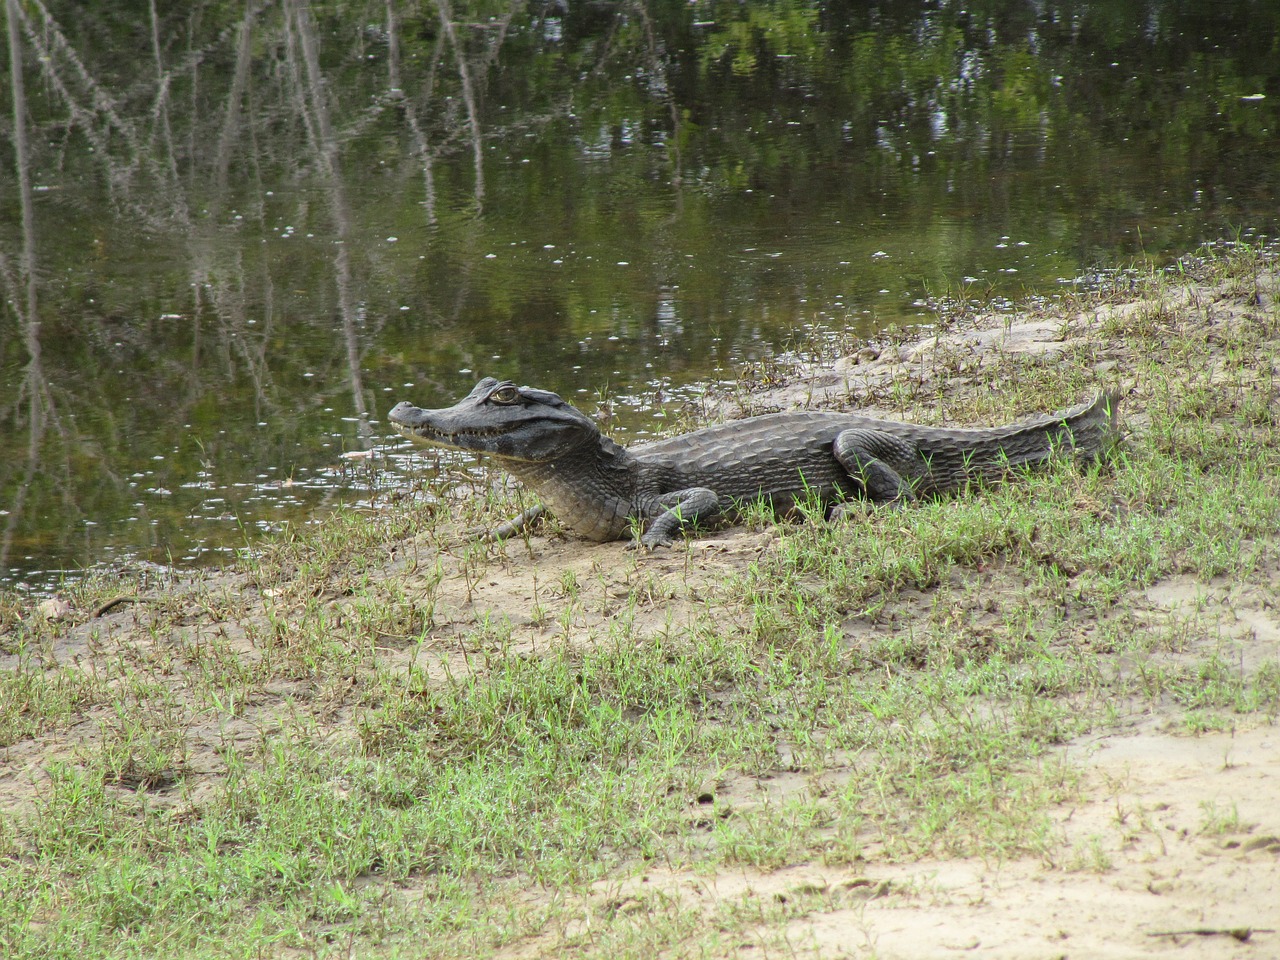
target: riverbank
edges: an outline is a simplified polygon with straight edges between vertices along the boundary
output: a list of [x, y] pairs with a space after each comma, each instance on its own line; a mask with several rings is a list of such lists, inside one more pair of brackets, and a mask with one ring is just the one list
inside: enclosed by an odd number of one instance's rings
[[898, 511], [864, 511], [835, 524], [776, 521], [766, 515], [650, 555], [563, 539], [553, 527], [499, 547], [473, 543], [459, 532], [517, 508], [497, 487], [444, 506], [392, 500], [374, 514], [341, 514], [217, 574], [74, 585], [63, 617], [43, 617], [17, 595], [0, 596], [3, 685], [0, 851], [0, 938], [6, 956], [713, 956], [759, 955], [929, 957], [952, 951], [1011, 957], [1150, 953], [1233, 957], [1242, 941], [1277, 944], [1280, 767], [1280, 626], [1275, 585], [1280, 574], [1280, 286], [1273, 257], [1243, 249], [1135, 283], [1126, 295], [1089, 296], [1000, 317], [959, 310], [930, 337], [818, 350], [817, 361], [756, 368], [699, 417], [811, 405], [847, 407], [928, 423], [993, 423], [1076, 402], [1101, 387], [1126, 389], [1123, 444], [1103, 466], [1059, 469], [966, 496]]

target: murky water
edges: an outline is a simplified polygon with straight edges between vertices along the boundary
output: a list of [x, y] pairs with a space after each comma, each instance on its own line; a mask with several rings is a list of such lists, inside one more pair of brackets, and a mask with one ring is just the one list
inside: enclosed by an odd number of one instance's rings
[[[0, 188], [0, 581], [42, 586], [84, 566], [145, 562], [192, 564], [228, 554], [286, 521], [307, 522], [339, 500], [366, 500], [422, 463], [388, 438], [380, 418], [400, 398], [431, 406], [452, 402], [485, 374], [553, 388], [591, 408], [599, 397], [677, 396], [690, 383], [733, 376], [737, 363], [783, 349], [796, 332], [814, 324], [871, 333], [883, 325], [928, 321], [928, 299], [962, 289], [986, 296], [1052, 295], [1088, 269], [1144, 258], [1160, 262], [1214, 238], [1274, 236], [1280, 216], [1280, 10], [1268, 3], [707, 3], [281, 2], [257, 4], [82, 5], [8, 3]], [[636, 400], [617, 404], [622, 435], [651, 430], [654, 407]]]

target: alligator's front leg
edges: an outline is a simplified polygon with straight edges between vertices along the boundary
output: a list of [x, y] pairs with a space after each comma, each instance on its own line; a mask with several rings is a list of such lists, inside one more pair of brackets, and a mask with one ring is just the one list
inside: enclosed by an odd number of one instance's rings
[[532, 524], [544, 515], [546, 508], [542, 505], [537, 505], [526, 510], [517, 516], [490, 529], [484, 528], [475, 528], [472, 532], [478, 534], [481, 539], [487, 542], [502, 541], [514, 535], [522, 533], [530, 528]]
[[890, 502], [911, 501], [917, 498], [909, 480], [900, 471], [919, 460], [916, 448], [910, 442], [873, 429], [849, 429], [838, 434], [833, 444], [833, 454], [854, 480], [863, 486], [867, 499], [873, 502]]
[[657, 547], [669, 545], [682, 528], [702, 520], [713, 519], [721, 513], [719, 498], [713, 490], [703, 487], [694, 487], [662, 495], [654, 500], [652, 508], [656, 513], [638, 543], [651, 550]]

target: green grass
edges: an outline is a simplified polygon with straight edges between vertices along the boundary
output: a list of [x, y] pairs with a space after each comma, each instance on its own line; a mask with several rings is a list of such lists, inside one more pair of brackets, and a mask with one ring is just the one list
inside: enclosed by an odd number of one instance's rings
[[[1273, 600], [1280, 521], [1280, 433], [1276, 429], [1280, 320], [1273, 305], [1219, 323], [1220, 299], [1182, 300], [1153, 277], [1153, 305], [1096, 323], [1092, 340], [1053, 365], [1005, 356], [963, 384], [926, 378], [899, 386], [892, 401], [917, 418], [993, 419], [1087, 396], [1098, 357], [1124, 356], [1131, 434], [1111, 461], [1087, 468], [1063, 464], [1034, 477], [896, 511], [854, 511], [839, 523], [791, 523], [751, 510], [761, 550], [731, 573], [705, 574], [697, 548], [677, 546], [666, 574], [647, 558], [621, 554], [579, 569], [544, 563], [528, 538], [501, 547], [461, 542], [448, 510], [404, 501], [286, 534], [224, 574], [154, 583], [87, 581], [68, 588], [79, 620], [43, 621], [20, 596], [0, 596], [0, 739], [18, 786], [0, 821], [0, 950], [5, 957], [486, 956], [506, 948], [580, 956], [723, 955], [808, 911], [856, 901], [856, 892], [810, 892], [770, 904], [694, 904], [658, 889], [612, 897], [599, 893], [656, 867], [694, 873], [972, 854], [995, 860], [1029, 855], [1081, 871], [1109, 868], [1101, 845], [1065, 849], [1049, 813], [1081, 792], [1080, 772], [1054, 748], [1135, 714], [1163, 713], [1192, 735], [1280, 711], [1280, 664], [1237, 657], [1227, 615], [1204, 605], [1168, 610], [1147, 602], [1145, 590], [1171, 577], [1236, 585]], [[1268, 262], [1249, 253], [1188, 266], [1224, 289], [1248, 295]], [[499, 574], [531, 577], [516, 618], [494, 612], [490, 582]], [[520, 509], [497, 496], [467, 507], [463, 526]], [[97, 621], [83, 614], [116, 593], [138, 594], [138, 602]], [[1233, 829], [1233, 810], [1204, 810], [1204, 834]], [[1100, 304], [1064, 304], [1064, 323]], [[932, 362], [943, 372], [959, 362], [937, 351]]]

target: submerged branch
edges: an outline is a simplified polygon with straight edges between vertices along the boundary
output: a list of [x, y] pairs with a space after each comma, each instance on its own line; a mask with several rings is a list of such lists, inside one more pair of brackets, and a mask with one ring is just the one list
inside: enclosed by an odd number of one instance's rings
[[[388, 83], [392, 93], [397, 94], [403, 108], [404, 116], [417, 152], [421, 158], [424, 188], [424, 201], [427, 223], [432, 226], [437, 225], [435, 180], [434, 175], [434, 156], [425, 131], [419, 120], [414, 101], [405, 94], [400, 70], [399, 23], [392, 0], [386, 0], [386, 8], [389, 54], [388, 61]], [[429, 100], [434, 84], [434, 64], [438, 61], [442, 45], [442, 37], [438, 36], [430, 60], [432, 67], [428, 74], [424, 95]]]
[[454, 53], [471, 135], [475, 184], [474, 195], [478, 210], [482, 210], [485, 193], [485, 184], [483, 164], [483, 145], [477, 104], [469, 67], [456, 31], [449, 0], [436, 0], [436, 5], [442, 27]]
[[297, 92], [311, 119], [307, 128], [313, 132], [313, 148], [326, 184], [326, 191], [337, 234], [334, 257], [335, 281], [346, 349], [348, 372], [362, 442], [369, 448], [372, 434], [361, 369], [360, 343], [357, 334], [358, 317], [351, 263], [352, 220], [338, 161], [338, 144], [334, 133], [319, 60], [318, 38], [314, 18], [302, 0], [287, 0], [305, 71], [305, 85]]
[[238, 137], [241, 103], [248, 85], [249, 70], [251, 63], [251, 28], [257, 13], [256, 4], [251, 3], [246, 10], [245, 15], [239, 26], [236, 58], [232, 84], [227, 96], [222, 129], [219, 138], [215, 166], [218, 198], [224, 197], [228, 187], [228, 176], [232, 150]]

